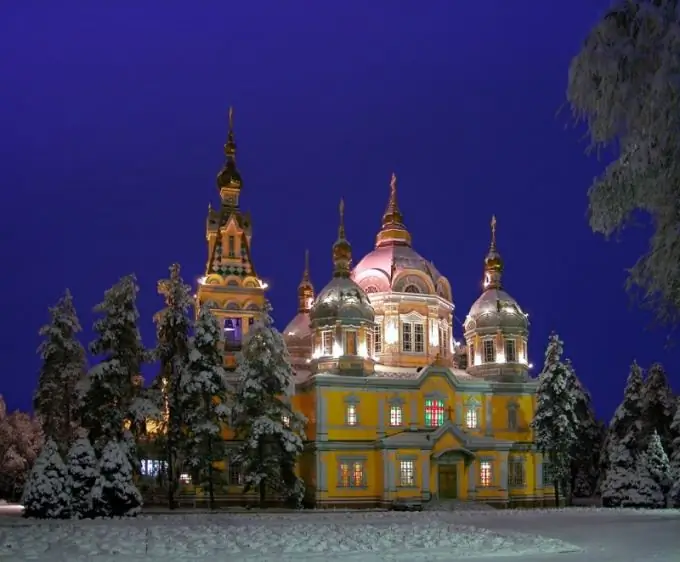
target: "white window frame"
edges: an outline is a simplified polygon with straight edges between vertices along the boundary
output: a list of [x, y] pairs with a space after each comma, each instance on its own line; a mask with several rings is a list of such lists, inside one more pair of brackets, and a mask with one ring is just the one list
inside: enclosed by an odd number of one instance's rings
[[[354, 356], [358, 355], [358, 334], [356, 330], [344, 329], [343, 332], [343, 354], [348, 355]], [[354, 348], [352, 353], [350, 353], [349, 344], [348, 346], [350, 340], [353, 340], [354, 344]]]
[[374, 329], [374, 354], [382, 354], [382, 349], [383, 343], [382, 324], [377, 322]]
[[400, 487], [415, 487], [416, 483], [416, 476], [415, 472], [416, 468], [414, 460], [399, 460], [399, 483]]
[[398, 427], [403, 425], [403, 409], [401, 405], [395, 404], [391, 404], [389, 412], [389, 423], [390, 427]]
[[333, 353], [333, 330], [323, 330], [321, 336], [322, 339], [321, 344], [321, 356], [331, 356]]
[[483, 340], [482, 357], [483, 363], [487, 364], [496, 362], [496, 347], [495, 342], [492, 338], [488, 338]]
[[351, 426], [358, 426], [358, 408], [356, 403], [346, 403], [345, 417], [346, 425]]
[[493, 464], [491, 460], [480, 460], [479, 472], [480, 482], [481, 487], [487, 488], [493, 486]]
[[[517, 351], [517, 347], [516, 340], [512, 338], [506, 338], [504, 341], [504, 347], [505, 361], [511, 363], [516, 363], [518, 359]], [[510, 349], [513, 353], [508, 353]]]

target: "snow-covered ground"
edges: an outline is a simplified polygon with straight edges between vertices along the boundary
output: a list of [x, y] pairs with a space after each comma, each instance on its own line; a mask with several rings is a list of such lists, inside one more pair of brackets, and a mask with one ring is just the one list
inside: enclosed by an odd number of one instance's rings
[[146, 562], [225, 561], [326, 561], [341, 560], [349, 562], [406, 561], [440, 561], [464, 558], [491, 559], [501, 556], [520, 556], [539, 561], [608, 561], [627, 562], [647, 560], [677, 562], [680, 549], [680, 511], [661, 512], [572, 508], [563, 510], [489, 511], [457, 511], [410, 513], [380, 512], [313, 512], [265, 514], [205, 513], [157, 514], [129, 520], [65, 522], [38, 522], [0, 515], [0, 561], [22, 562], [27, 560], [51, 562], [106, 561]]

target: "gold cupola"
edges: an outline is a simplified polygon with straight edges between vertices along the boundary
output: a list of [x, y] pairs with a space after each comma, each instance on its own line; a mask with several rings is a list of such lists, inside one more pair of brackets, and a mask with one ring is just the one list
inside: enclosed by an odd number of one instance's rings
[[344, 222], [344, 200], [340, 199], [339, 211], [340, 219], [338, 233], [338, 238], [334, 244], [332, 249], [334, 267], [333, 276], [337, 278], [340, 277], [349, 277], [350, 273], [352, 257], [350, 244], [346, 238]]
[[399, 208], [397, 196], [397, 177], [393, 172], [390, 183], [390, 193], [386, 209], [382, 219], [382, 227], [376, 238], [376, 249], [388, 245], [400, 245], [411, 246], [411, 236], [404, 224], [403, 220], [403, 216]]
[[496, 232], [497, 222], [494, 214], [491, 220], [491, 241], [490, 246], [484, 261], [484, 270], [483, 289], [498, 289], [502, 288], [501, 282], [501, 278], [504, 266], [503, 261], [497, 249], [496, 240]]
[[217, 184], [223, 204], [229, 206], [238, 207], [238, 198], [242, 185], [242, 178], [236, 166], [236, 145], [234, 133], [233, 108], [230, 107], [228, 117], [229, 126], [228, 130], [227, 141], [224, 146], [225, 162], [217, 176]]

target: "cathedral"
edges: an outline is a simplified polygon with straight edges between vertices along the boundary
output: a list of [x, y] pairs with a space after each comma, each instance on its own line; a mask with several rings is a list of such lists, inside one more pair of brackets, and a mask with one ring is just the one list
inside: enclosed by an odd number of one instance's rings
[[[490, 242], [486, 256], [479, 256], [483, 272], [481, 293], [466, 315], [460, 344], [454, 338], [454, 305], [449, 280], [416, 251], [398, 203], [397, 179], [393, 174], [389, 189], [388, 201], [372, 251], [354, 263], [350, 241], [344, 225], [344, 204], [340, 201], [337, 239], [332, 246], [333, 277], [315, 294], [307, 259], [297, 294], [298, 311], [283, 332], [295, 372], [295, 383], [289, 398], [293, 406], [308, 418], [306, 448], [299, 461], [299, 473], [307, 485], [308, 502], [316, 506], [386, 507], [398, 502], [456, 499], [489, 503], [500, 507], [544, 505], [552, 500], [550, 467], [533, 445], [530, 424], [535, 406], [536, 380], [530, 377], [527, 350], [529, 318], [503, 286], [504, 263], [497, 247], [495, 216], [491, 221]], [[266, 283], [262, 282], [253, 263], [251, 218], [241, 207], [242, 180], [236, 164], [236, 147], [231, 110], [225, 164], [216, 178], [221, 200], [220, 208], [209, 208], [206, 226], [208, 260], [196, 294], [197, 305], [208, 304], [224, 326], [225, 365], [232, 370], [243, 341], [265, 301]], [[238, 466], [225, 466], [230, 493], [238, 495], [243, 479]], [[233, 442], [233, 433], [225, 429], [225, 440]]]

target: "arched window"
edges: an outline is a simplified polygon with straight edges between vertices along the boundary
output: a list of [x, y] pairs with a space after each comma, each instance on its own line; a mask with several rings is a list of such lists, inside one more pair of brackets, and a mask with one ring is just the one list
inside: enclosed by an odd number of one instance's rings
[[421, 293], [420, 288], [418, 287], [414, 284], [410, 284], [405, 287], [404, 292], [407, 293], [413, 293], [417, 294]]

